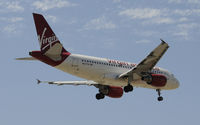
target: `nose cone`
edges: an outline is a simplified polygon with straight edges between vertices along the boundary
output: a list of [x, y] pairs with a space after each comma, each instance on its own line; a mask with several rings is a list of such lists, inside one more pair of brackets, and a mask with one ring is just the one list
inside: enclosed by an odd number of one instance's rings
[[179, 79], [174, 78], [175, 80], [175, 84], [177, 89], [180, 85], [180, 84], [178, 80]]

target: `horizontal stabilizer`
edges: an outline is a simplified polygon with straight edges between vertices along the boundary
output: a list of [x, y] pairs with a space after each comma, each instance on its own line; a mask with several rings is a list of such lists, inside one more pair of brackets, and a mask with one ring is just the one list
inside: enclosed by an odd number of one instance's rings
[[32, 57], [25, 57], [23, 58], [14, 58], [17, 60], [31, 60], [29, 61], [34, 60], [38, 60], [36, 58]]

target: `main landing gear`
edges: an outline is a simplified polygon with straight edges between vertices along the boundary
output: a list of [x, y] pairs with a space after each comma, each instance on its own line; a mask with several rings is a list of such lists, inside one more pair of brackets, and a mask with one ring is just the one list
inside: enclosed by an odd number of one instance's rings
[[96, 98], [97, 100], [104, 99], [105, 98], [105, 94], [106, 96], [109, 92], [108, 86], [100, 85], [98, 85], [95, 87], [99, 88], [99, 93], [96, 94]]
[[158, 96], [160, 96], [156, 99], [159, 101], [163, 101], [163, 97], [161, 96], [160, 89], [156, 89], [157, 93], [158, 91]]
[[124, 87], [124, 91], [127, 93], [133, 91], [133, 86], [129, 84], [128, 85]]
[[97, 100], [104, 99], [105, 95], [102, 93], [98, 93], [97, 92], [96, 97]]
[[131, 84], [132, 80], [133, 82], [133, 77], [129, 76], [128, 79], [128, 85], [124, 87], [124, 92], [128, 93], [129, 92], [133, 91], [133, 86]]

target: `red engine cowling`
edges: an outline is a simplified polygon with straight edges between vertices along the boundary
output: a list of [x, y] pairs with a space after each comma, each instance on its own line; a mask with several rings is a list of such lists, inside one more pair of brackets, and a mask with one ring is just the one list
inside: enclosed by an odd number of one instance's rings
[[159, 74], [151, 74], [152, 78], [152, 82], [150, 83], [152, 86], [161, 87], [165, 86], [167, 82], [167, 78], [163, 75]]
[[122, 97], [123, 93], [123, 89], [120, 87], [109, 86], [108, 92], [107, 96], [114, 98], [118, 98]]

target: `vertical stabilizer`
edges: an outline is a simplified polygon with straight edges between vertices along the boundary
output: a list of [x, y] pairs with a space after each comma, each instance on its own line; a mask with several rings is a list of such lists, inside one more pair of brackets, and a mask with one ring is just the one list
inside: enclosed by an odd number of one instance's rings
[[44, 17], [40, 14], [33, 13], [33, 16], [36, 28], [38, 39], [41, 51], [41, 53], [47, 56], [55, 61], [57, 61], [61, 60], [61, 55], [63, 52], [67, 52], [63, 47], [59, 40], [47, 22]]

